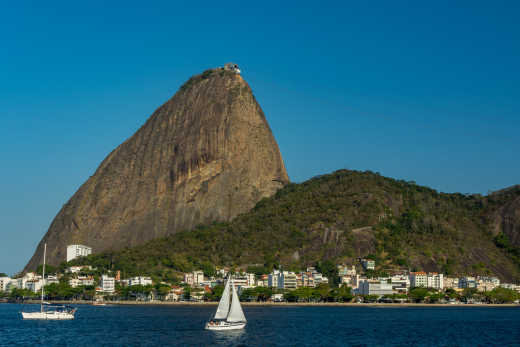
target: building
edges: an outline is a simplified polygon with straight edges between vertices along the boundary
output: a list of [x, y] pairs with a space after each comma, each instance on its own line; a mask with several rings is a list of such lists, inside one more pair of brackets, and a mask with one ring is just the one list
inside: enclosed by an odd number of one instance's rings
[[424, 272], [410, 272], [409, 276], [410, 282], [410, 286], [411, 288], [420, 287], [427, 287], [428, 285], [428, 277], [426, 273]]
[[25, 285], [25, 289], [29, 290], [36, 293], [37, 292], [41, 291], [42, 285], [43, 285], [43, 281], [40, 279], [34, 279], [26, 281]]
[[279, 274], [278, 287], [279, 288], [287, 289], [289, 290], [293, 290], [297, 288], [297, 277], [295, 273], [293, 272], [283, 271], [283, 272]]
[[439, 290], [442, 290], [444, 287], [443, 274], [433, 273], [429, 273], [427, 276], [427, 287]]
[[76, 244], [78, 245], [68, 245], [67, 248], [67, 262], [68, 262], [78, 257], [91, 255], [90, 254], [92, 253], [92, 248], [87, 246]]
[[264, 274], [265, 275], [261, 275], [259, 279], [257, 280], [256, 285], [259, 286], [264, 287], [268, 287], [268, 275]]
[[467, 277], [461, 277], [459, 280], [459, 288], [477, 288], [477, 282], [475, 278], [476, 277], [469, 276], [465, 276]]
[[142, 286], [152, 285], [152, 281], [150, 277], [137, 276], [137, 277], [130, 278], [128, 281], [128, 285], [131, 286], [139, 285]]
[[115, 279], [106, 275], [102, 275], [100, 282], [100, 291], [107, 293], [113, 293], [115, 290]]
[[362, 259], [361, 262], [362, 265], [365, 270], [375, 270], [375, 262], [374, 260], [366, 259]]
[[447, 289], [449, 288], [454, 290], [459, 289], [459, 278], [449, 277], [444, 277], [443, 282], [444, 288]]
[[496, 277], [491, 277], [483, 276], [481, 277], [477, 277], [477, 290], [484, 292], [487, 291], [491, 291], [496, 288], [500, 286], [500, 280]]
[[303, 272], [296, 275], [297, 279], [297, 286], [300, 287], [315, 287], [315, 284], [314, 279], [311, 272]]
[[356, 274], [356, 269], [354, 265], [353, 264], [350, 268], [348, 265], [339, 265], [337, 266], [338, 270], [338, 275], [339, 277], [348, 276], [355, 276]]
[[224, 69], [227, 70], [232, 71], [239, 74], [241, 71], [238, 66], [237, 64], [233, 63], [228, 63], [224, 65]]
[[278, 288], [279, 273], [281, 273], [277, 270], [273, 270], [273, 272], [268, 275], [268, 287]]
[[69, 280], [69, 285], [74, 288], [81, 286], [93, 286], [94, 284], [94, 278], [91, 276], [85, 276], [87, 277], [83, 277], [73, 278]]
[[410, 285], [410, 280], [409, 276], [405, 275], [395, 275], [390, 278], [390, 282], [392, 285], [393, 291], [396, 293], [406, 293], [409, 291]]
[[4, 292], [8, 291], [8, 287], [11, 281], [11, 278], [9, 277], [0, 277], [0, 292]]
[[90, 266], [85, 265], [83, 266], [72, 266], [67, 268], [66, 272], [76, 274], [74, 273], [78, 273], [82, 271], [88, 271], [92, 270], [92, 267]]
[[393, 294], [392, 284], [385, 280], [363, 280], [359, 282], [358, 293], [362, 295], [379, 295], [377, 296], [385, 295], [389, 295]]

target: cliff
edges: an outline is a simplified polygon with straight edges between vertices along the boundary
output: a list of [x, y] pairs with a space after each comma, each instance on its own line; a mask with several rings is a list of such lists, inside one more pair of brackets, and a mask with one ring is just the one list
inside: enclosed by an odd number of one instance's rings
[[25, 269], [35, 269], [42, 260], [43, 244], [47, 242], [47, 259], [50, 264], [58, 264], [66, 259], [66, 245], [79, 243], [90, 246], [96, 252], [134, 246], [155, 238], [194, 228], [198, 224], [216, 221], [230, 221], [235, 217], [250, 210], [261, 199], [272, 195], [289, 181], [279, 149], [262, 110], [245, 80], [235, 72], [213, 68], [188, 80], [172, 98], [156, 110], [136, 133], [110, 153], [95, 172], [60, 210]]

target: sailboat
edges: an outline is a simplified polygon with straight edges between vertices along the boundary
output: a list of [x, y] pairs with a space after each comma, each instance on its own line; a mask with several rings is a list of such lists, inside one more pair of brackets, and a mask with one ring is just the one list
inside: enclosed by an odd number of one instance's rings
[[245, 326], [247, 321], [243, 312], [235, 286], [234, 285], [231, 276], [227, 281], [220, 301], [216, 312], [213, 319], [206, 323], [205, 329], [210, 330], [228, 330], [243, 329]]
[[61, 305], [52, 305], [43, 301], [44, 297], [45, 273], [46, 243], [44, 246], [44, 258], [42, 276], [41, 299], [40, 308], [40, 312], [21, 312], [22, 316], [22, 319], [27, 320], [70, 320], [74, 319], [76, 309], [69, 306]]

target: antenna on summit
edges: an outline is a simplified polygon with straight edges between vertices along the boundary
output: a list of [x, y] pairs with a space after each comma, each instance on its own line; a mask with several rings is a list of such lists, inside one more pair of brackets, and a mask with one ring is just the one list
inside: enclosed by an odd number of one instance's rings
[[228, 63], [224, 65], [224, 69], [227, 70], [232, 71], [238, 74], [242, 73], [237, 64], [233, 63]]

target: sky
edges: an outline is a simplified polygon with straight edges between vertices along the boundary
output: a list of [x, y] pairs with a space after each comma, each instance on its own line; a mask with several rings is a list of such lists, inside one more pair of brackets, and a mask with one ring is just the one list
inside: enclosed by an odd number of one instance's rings
[[217, 2], [187, 1], [131, 1], [47, 2], [13, 1], [0, 4], [0, 272], [12, 274], [23, 268], [61, 207], [115, 147], [132, 135], [159, 106], [170, 98], [190, 76], [231, 61], [237, 63], [264, 111], [281, 150], [291, 181], [298, 182], [339, 169], [371, 170], [393, 178], [411, 180], [444, 192], [485, 193], [520, 183], [520, 67], [520, 2], [486, 1], [383, 1], [359, 2], [297, 1]]

